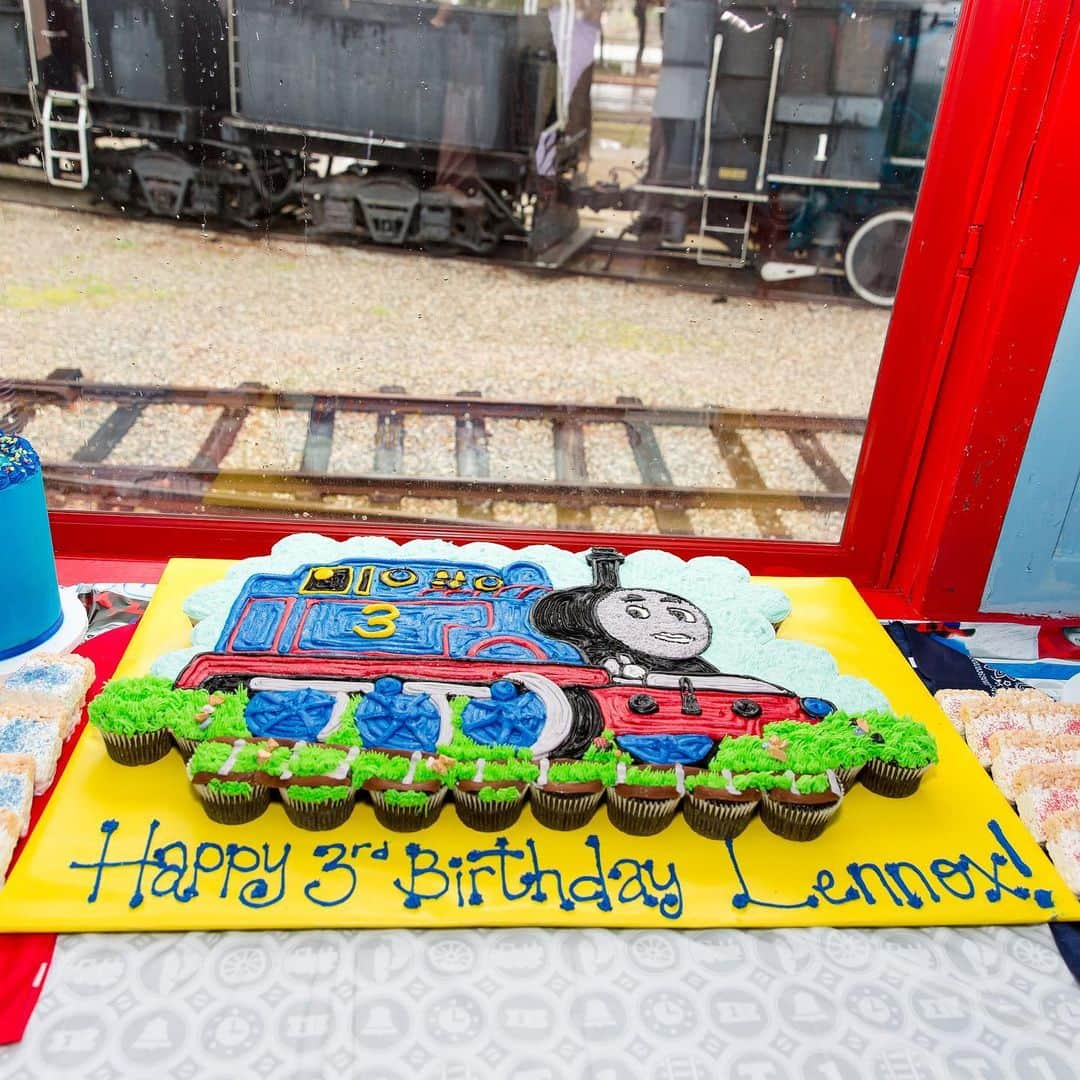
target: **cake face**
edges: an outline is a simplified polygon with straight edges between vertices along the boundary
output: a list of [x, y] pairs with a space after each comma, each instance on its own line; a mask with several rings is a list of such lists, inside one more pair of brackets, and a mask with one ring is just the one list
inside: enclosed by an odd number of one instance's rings
[[0, 529], [3, 535], [1, 545], [9, 571], [5, 585], [4, 603], [0, 605], [0, 660], [10, 658], [41, 644], [59, 629], [62, 621], [60, 598], [39, 457], [25, 438], [0, 432]]

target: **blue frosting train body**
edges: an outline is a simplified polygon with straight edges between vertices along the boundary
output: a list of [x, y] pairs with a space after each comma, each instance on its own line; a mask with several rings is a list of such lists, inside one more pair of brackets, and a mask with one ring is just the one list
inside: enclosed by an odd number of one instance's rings
[[48, 639], [62, 623], [60, 598], [39, 457], [28, 441], [20, 436], [0, 433], [0, 550], [7, 572], [5, 603], [0, 606], [0, 660], [17, 655]]

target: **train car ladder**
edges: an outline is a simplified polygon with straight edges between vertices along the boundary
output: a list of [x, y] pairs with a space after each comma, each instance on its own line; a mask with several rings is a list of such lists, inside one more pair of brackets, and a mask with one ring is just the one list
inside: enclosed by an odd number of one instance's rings
[[[746, 265], [754, 204], [749, 201], [742, 204], [744, 219], [741, 225], [714, 225], [709, 223], [709, 214], [710, 202], [730, 205], [731, 200], [703, 194], [702, 200], [696, 259], [698, 264], [703, 266], [740, 267]], [[734, 252], [719, 254], [712, 253], [704, 245], [709, 238], [723, 238], [730, 249], [733, 241], [737, 236], [738, 240]]]
[[91, 120], [85, 91], [75, 92], [49, 90], [46, 94], [41, 120], [44, 137], [44, 166], [48, 183], [54, 186], [85, 189], [89, 180], [89, 156], [88, 149]]

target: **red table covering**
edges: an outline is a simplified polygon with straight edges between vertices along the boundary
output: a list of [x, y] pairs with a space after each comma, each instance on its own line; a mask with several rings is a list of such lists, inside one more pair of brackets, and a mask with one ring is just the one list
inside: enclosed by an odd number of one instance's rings
[[[20, 1041], [41, 993], [56, 944], [56, 934], [13, 934], [0, 934], [0, 1046]], [[96, 694], [105, 680], [112, 676], [136, 628], [133, 624], [109, 630], [83, 643], [75, 651], [93, 661], [96, 671], [96, 679], [89, 696]], [[65, 744], [58, 763], [56, 780], [46, 793], [34, 799], [31, 816], [30, 833], [34, 829], [69, 760], [86, 721], [85, 713], [74, 734]], [[16, 848], [11, 867], [16, 866], [25, 843], [24, 838]]]

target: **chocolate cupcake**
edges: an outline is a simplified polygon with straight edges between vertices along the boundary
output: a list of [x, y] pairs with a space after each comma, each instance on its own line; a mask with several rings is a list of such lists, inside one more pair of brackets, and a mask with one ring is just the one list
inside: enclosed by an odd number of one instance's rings
[[809, 774], [797, 777], [793, 772], [775, 774], [769, 784], [764, 785], [760, 810], [762, 821], [771, 832], [786, 839], [801, 841], [808, 841], [820, 836], [840, 807], [844, 792], [835, 775], [831, 771], [826, 774]]
[[617, 765], [614, 783], [607, 789], [607, 812], [613, 827], [631, 835], [642, 836], [653, 835], [662, 831], [674, 820], [683, 796], [684, 769], [680, 764], [668, 769], [643, 766], [628, 766], [622, 762]]
[[453, 769], [453, 796], [458, 816], [465, 825], [479, 831], [491, 832], [509, 829], [520, 816], [530, 784], [539, 777], [539, 768], [531, 759], [516, 756], [498, 760], [487, 760], [482, 757], [457, 762]]
[[259, 744], [238, 739], [231, 743], [220, 741], [207, 742], [198, 747], [187, 764], [188, 775], [209, 818], [217, 823], [235, 825], [248, 823], [263, 815], [269, 804], [272, 788], [258, 782]]
[[273, 739], [265, 744], [259, 756], [267, 782], [279, 787], [286, 814], [291, 822], [299, 827], [315, 831], [323, 831], [339, 827], [349, 819], [355, 802], [354, 770], [361, 751], [356, 746], [348, 749], [296, 742], [287, 747], [280, 747]]
[[899, 717], [886, 713], [870, 713], [863, 718], [869, 732], [869, 744], [873, 754], [860, 776], [864, 787], [876, 794], [892, 798], [908, 797], [916, 792], [925, 773], [938, 759], [936, 743], [929, 731], [920, 723], [909, 717]]
[[419, 751], [378, 751], [364, 755], [357, 769], [357, 776], [363, 791], [367, 793], [372, 803], [376, 818], [382, 826], [397, 832], [415, 832], [430, 826], [437, 819], [448, 792], [444, 779], [451, 765], [440, 757], [426, 757]]
[[736, 777], [728, 770], [717, 771], [688, 769], [685, 782], [686, 794], [681, 805], [684, 818], [693, 831], [707, 838], [720, 840], [733, 838], [743, 831], [756, 813], [761, 799], [761, 792], [749, 782], [755, 774], [742, 774]]
[[540, 773], [530, 789], [530, 803], [534, 817], [542, 826], [562, 831], [568, 831], [583, 827], [589, 822], [603, 799], [605, 788], [614, 777], [614, 766], [575, 760], [545, 759], [540, 762]]
[[172, 746], [172, 739], [167, 725], [168, 709], [168, 696], [172, 691], [169, 681], [146, 675], [140, 678], [111, 680], [88, 706], [89, 721], [100, 731], [109, 757], [120, 764], [130, 766], [151, 764], [167, 755]]

